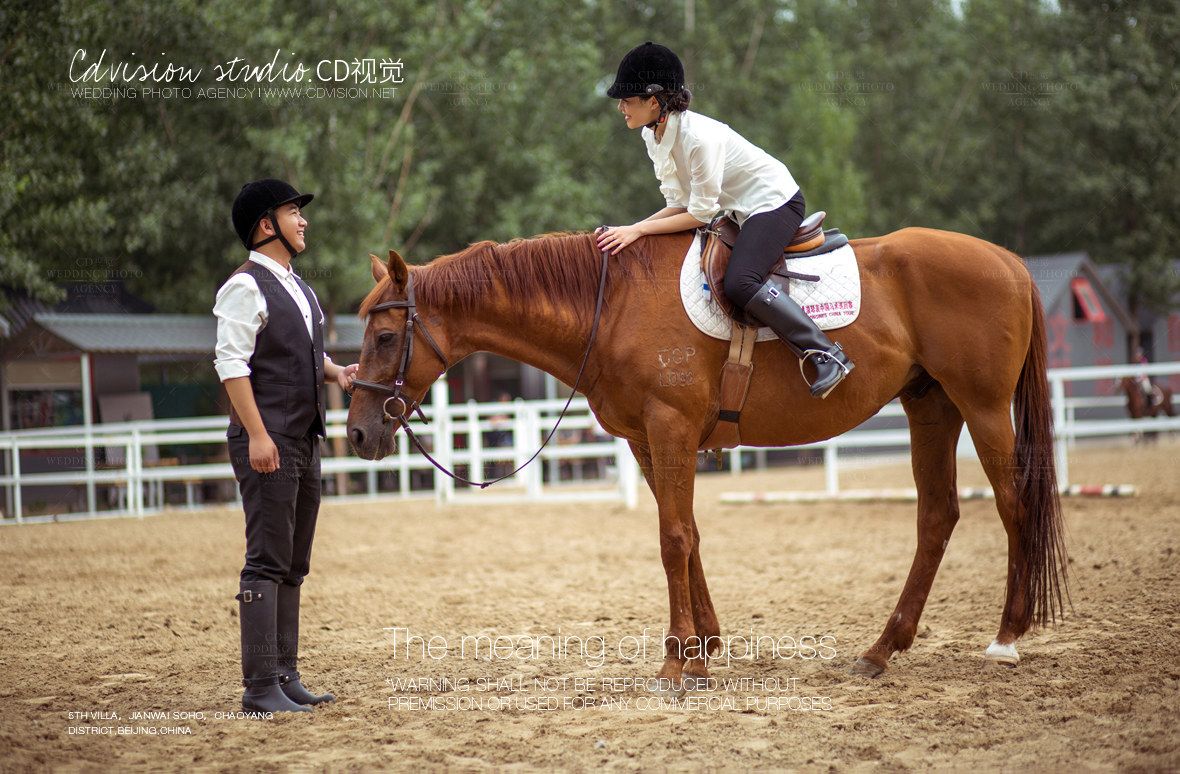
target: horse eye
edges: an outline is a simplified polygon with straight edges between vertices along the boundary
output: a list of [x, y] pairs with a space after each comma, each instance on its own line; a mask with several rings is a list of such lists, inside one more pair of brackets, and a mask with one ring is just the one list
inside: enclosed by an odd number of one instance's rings
[[378, 342], [381, 344], [386, 344], [390, 342], [395, 336], [391, 333], [382, 333], [378, 338]]

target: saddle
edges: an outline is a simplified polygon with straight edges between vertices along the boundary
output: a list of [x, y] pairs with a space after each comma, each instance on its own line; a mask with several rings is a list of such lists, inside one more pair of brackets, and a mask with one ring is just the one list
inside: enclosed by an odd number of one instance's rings
[[[735, 448], [741, 445], [739, 422], [751, 381], [753, 369], [752, 356], [760, 323], [740, 309], [724, 295], [723, 280], [739, 230], [737, 223], [722, 215], [702, 230], [701, 268], [712, 297], [733, 321], [729, 356], [722, 370], [719, 386], [719, 413], [713, 424], [705, 428], [698, 449], [717, 451], [720, 468], [720, 449]], [[792, 259], [823, 254], [847, 245], [849, 239], [837, 229], [822, 231], [825, 212], [819, 211], [804, 220], [772, 271], [774, 275], [819, 283], [820, 277], [792, 271], [787, 268], [787, 262]]]
[[[710, 223], [702, 232], [701, 270], [705, 277], [712, 297], [729, 317], [740, 325], [757, 328], [761, 324], [738, 307], [725, 296], [723, 280], [739, 230], [737, 224], [726, 216], [720, 216]], [[822, 226], [826, 213], [819, 211], [807, 217], [801, 224], [771, 273], [777, 276], [815, 282], [821, 280], [818, 276], [798, 273], [790, 270], [787, 262], [791, 259], [818, 255], [833, 251], [849, 243], [848, 238], [837, 229], [823, 230]]]

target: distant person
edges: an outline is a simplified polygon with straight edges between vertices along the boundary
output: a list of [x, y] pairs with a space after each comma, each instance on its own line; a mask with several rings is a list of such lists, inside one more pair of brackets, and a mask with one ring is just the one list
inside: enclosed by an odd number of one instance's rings
[[[1133, 377], [1133, 381], [1142, 392], [1146, 402], [1146, 406], [1149, 408], [1157, 402], [1156, 392], [1151, 377], [1145, 374], [1141, 374]], [[1149, 361], [1142, 347], [1138, 347], [1135, 351], [1133, 359], [1133, 363], [1137, 365], [1148, 365]]]
[[264, 179], [244, 185], [232, 207], [233, 225], [250, 256], [218, 291], [213, 311], [218, 321], [215, 367], [233, 403], [227, 435], [232, 465], [241, 491], [246, 523], [246, 559], [240, 577], [239, 605], [244, 693], [241, 706], [248, 712], [311, 712], [310, 706], [334, 700], [333, 694], [314, 695], [304, 688], [297, 667], [300, 589], [307, 574], [321, 493], [320, 439], [326, 430], [323, 390], [325, 378], [334, 380], [348, 392], [359, 365], [338, 366], [323, 351], [323, 314], [313, 290], [291, 269], [291, 261], [306, 248], [303, 208], [314, 198], [277, 179]]
[[685, 86], [684, 68], [676, 54], [666, 47], [648, 42], [631, 50], [620, 63], [614, 83], [607, 90], [630, 129], [640, 129], [668, 206], [645, 219], [631, 225], [607, 228], [598, 235], [598, 248], [615, 254], [642, 236], [685, 231], [707, 225], [725, 209], [740, 228], [724, 278], [725, 296], [805, 354], [818, 371], [810, 390], [813, 397], [825, 398], [854, 367], [839, 344], [833, 344], [770, 273], [805, 218], [805, 203], [800, 188], [784, 164], [738, 134], [726, 124], [689, 110], [692, 94]]

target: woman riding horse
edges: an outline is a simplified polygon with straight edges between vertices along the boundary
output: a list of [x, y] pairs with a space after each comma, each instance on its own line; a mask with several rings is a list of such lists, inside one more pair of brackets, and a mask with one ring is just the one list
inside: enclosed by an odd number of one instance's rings
[[803, 193], [783, 163], [743, 138], [726, 124], [688, 110], [692, 94], [685, 88], [683, 67], [675, 52], [649, 41], [626, 54], [606, 95], [617, 100], [629, 129], [640, 128], [668, 206], [634, 225], [607, 228], [598, 235], [598, 247], [615, 255], [641, 236], [690, 230], [708, 224], [722, 210], [728, 210], [741, 229], [724, 277], [725, 296], [815, 361], [817, 376], [809, 389], [813, 397], [825, 398], [854, 366], [838, 344], [834, 344], [784, 291], [780, 282], [768, 277], [805, 217]]

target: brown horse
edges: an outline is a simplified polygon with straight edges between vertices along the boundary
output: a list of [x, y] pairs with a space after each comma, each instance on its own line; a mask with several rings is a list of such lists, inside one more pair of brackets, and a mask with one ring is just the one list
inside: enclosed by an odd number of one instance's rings
[[[1053, 621], [1066, 588], [1063, 527], [1056, 483], [1046, 368], [1045, 320], [1039, 293], [1020, 257], [992, 244], [960, 234], [911, 227], [884, 237], [852, 241], [862, 277], [862, 309], [855, 323], [831, 333], [858, 366], [823, 402], [811, 398], [794, 356], [777, 340], [755, 345], [753, 382], [739, 423], [743, 445], [777, 447], [820, 441], [853, 429], [899, 395], [910, 422], [913, 471], [918, 491], [918, 549], [901, 596], [880, 637], [851, 668], [853, 673], [874, 676], [885, 670], [890, 656], [911, 646], [923, 607], [958, 516], [955, 446], [965, 420], [992, 487], [1008, 540], [1007, 593], [997, 636], [985, 653], [985, 665], [1018, 663], [1015, 641], [1031, 627]], [[707, 659], [719, 652], [721, 631], [707, 587], [692, 506], [698, 449], [719, 416], [719, 377], [730, 344], [700, 334], [684, 312], [678, 292], [680, 267], [694, 234], [686, 233], [644, 237], [610, 260], [601, 322], [580, 389], [604, 429], [628, 440], [658, 504], [660, 543], [670, 602], [665, 661], [658, 674], [681, 691], [681, 677], [708, 677]], [[489, 351], [535, 366], [571, 385], [586, 351], [603, 261], [589, 234], [557, 234], [499, 244], [486, 241], [412, 269], [391, 249], [388, 264], [371, 255], [375, 287], [360, 307], [367, 318], [358, 378], [392, 386], [400, 368], [407, 310], [377, 305], [404, 300], [411, 284], [420, 318], [403, 388], [411, 400], [420, 400], [446, 367], [477, 351]], [[391, 451], [396, 422], [383, 423], [386, 394], [355, 389], [348, 418], [348, 437], [360, 457], [378, 460]], [[666, 352], [679, 347], [685, 362], [669, 366]]]
[[1162, 401], [1158, 402], [1153, 402], [1149, 405], [1143, 392], [1135, 381], [1129, 377], [1122, 377], [1117, 384], [1115, 392], [1124, 392], [1127, 396], [1127, 409], [1132, 419], [1139, 419], [1145, 416], [1153, 418], [1162, 415], [1170, 417], [1175, 416], [1172, 401], [1173, 393], [1169, 387], [1161, 385], [1153, 385], [1160, 390]]
[[[1124, 392], [1127, 397], [1127, 410], [1132, 419], [1140, 419], [1146, 416], [1152, 418], [1163, 415], [1170, 417], [1175, 416], [1172, 399], [1174, 395], [1169, 387], [1161, 385], [1155, 385], [1162, 395], [1162, 401], [1148, 403], [1142, 390], [1136, 382], [1129, 377], [1122, 377], [1117, 384], [1115, 392]], [[1135, 440], [1136, 444], [1145, 438], [1153, 442], [1158, 441], [1158, 434], [1154, 431], [1145, 433], [1135, 433]]]

